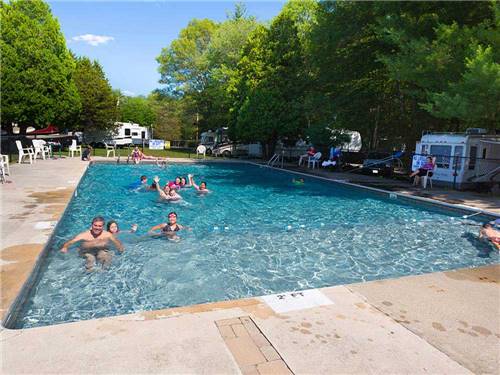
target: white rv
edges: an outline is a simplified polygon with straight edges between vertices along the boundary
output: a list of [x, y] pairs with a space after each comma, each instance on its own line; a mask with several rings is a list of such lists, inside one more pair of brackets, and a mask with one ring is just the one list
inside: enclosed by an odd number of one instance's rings
[[200, 144], [205, 146], [209, 155], [229, 157], [239, 155], [246, 155], [252, 157], [262, 157], [262, 149], [260, 144], [240, 144], [232, 142], [227, 135], [227, 126], [222, 128], [219, 128], [215, 131], [207, 130], [209, 131], [201, 133], [200, 140]]
[[478, 183], [487, 183], [492, 186], [500, 182], [500, 135], [487, 134], [486, 129], [472, 128], [463, 133], [438, 133], [428, 132], [423, 134], [420, 141], [416, 142], [416, 149], [412, 165], [412, 170], [416, 170], [425, 160], [425, 155], [436, 157], [436, 167], [432, 181], [447, 185], [452, 185], [459, 189], [474, 187]]
[[150, 136], [149, 129], [140, 125], [135, 123], [123, 122], [116, 122], [115, 125], [117, 126], [115, 131], [111, 140], [117, 144], [132, 143], [137, 145], [145, 143], [149, 143]]

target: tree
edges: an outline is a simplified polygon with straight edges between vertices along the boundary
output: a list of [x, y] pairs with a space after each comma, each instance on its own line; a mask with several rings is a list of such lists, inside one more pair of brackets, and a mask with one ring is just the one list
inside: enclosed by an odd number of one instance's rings
[[75, 63], [67, 48], [57, 20], [53, 17], [47, 4], [40, 0], [13, 0], [8, 2], [0, 2], [0, 17], [2, 21], [0, 48], [2, 58], [1, 71], [2, 93], [1, 118], [2, 127], [8, 131], [12, 130], [12, 123], [18, 123], [21, 133], [25, 133], [27, 126], [45, 127], [49, 122], [55, 122], [71, 128], [72, 123], [80, 108], [80, 100], [72, 78], [75, 67]]
[[151, 101], [144, 97], [139, 96], [137, 97], [131, 97], [123, 96], [120, 101], [119, 108], [119, 117], [120, 121], [125, 122], [130, 122], [137, 123], [143, 126], [150, 126], [156, 122], [156, 114]]
[[117, 117], [117, 99], [114, 95], [101, 66], [97, 61], [92, 61], [86, 57], [81, 57], [77, 59], [77, 67], [74, 78], [82, 103], [82, 108], [79, 120], [79, 124], [84, 131], [95, 132], [104, 131], [115, 128], [114, 123]]
[[304, 54], [298, 33], [298, 29], [292, 18], [285, 13], [281, 13], [274, 19], [269, 28], [259, 27], [251, 34], [243, 50], [242, 57], [238, 65], [238, 77], [235, 88], [238, 93], [232, 112], [237, 114], [235, 123], [231, 132], [237, 139], [262, 142], [266, 157], [273, 153], [277, 141], [281, 138], [296, 137], [306, 125], [306, 121], [304, 113]]
[[180, 94], [193, 92], [202, 92], [206, 86], [208, 74], [207, 73], [207, 62], [206, 53], [212, 36], [218, 25], [209, 19], [195, 19], [189, 22], [188, 26], [181, 31], [178, 38], [171, 43], [169, 47], [162, 49], [161, 53], [157, 58], [158, 63], [160, 64], [159, 71], [161, 75], [160, 83], [166, 84], [166, 91], [170, 94]]
[[498, 70], [499, 48], [498, 36], [499, 14], [499, 5], [495, 2], [440, 2], [396, 3], [380, 4], [384, 12], [391, 15], [378, 18], [377, 32], [392, 48], [379, 54], [379, 59], [387, 69], [389, 79], [398, 86], [401, 103], [409, 103], [404, 110], [416, 138], [422, 130], [460, 131], [471, 125], [486, 126], [492, 130], [498, 127], [498, 86]]

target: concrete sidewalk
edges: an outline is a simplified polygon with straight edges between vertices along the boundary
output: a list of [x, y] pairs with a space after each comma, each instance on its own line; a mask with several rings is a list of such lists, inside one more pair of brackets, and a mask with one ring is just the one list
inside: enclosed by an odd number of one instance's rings
[[[134, 314], [21, 330], [0, 329], [2, 373], [131, 373], [260, 374], [404, 373], [499, 373], [500, 315], [500, 265], [452, 271], [319, 289], [314, 291], [328, 302], [304, 308], [302, 303], [291, 304], [286, 312], [278, 312], [269, 302], [269, 297], [220, 302], [162, 310], [139, 312]], [[17, 294], [73, 193], [88, 164], [77, 159], [66, 159], [39, 161], [33, 165], [12, 165], [12, 182], [0, 186], [2, 210], [0, 255], [1, 259], [1, 304], [3, 314]], [[460, 195], [465, 202], [475, 203], [469, 196]]]

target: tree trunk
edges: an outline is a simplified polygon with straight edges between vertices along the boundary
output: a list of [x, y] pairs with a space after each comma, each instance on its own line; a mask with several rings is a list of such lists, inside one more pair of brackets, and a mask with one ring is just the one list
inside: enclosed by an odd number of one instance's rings
[[21, 135], [26, 135], [26, 133], [28, 125], [26, 124], [18, 124], [20, 130], [19, 133]]
[[377, 148], [378, 144], [378, 131], [380, 115], [380, 105], [378, 105], [377, 108], [376, 116], [375, 121], [375, 125], [373, 130], [370, 148], [374, 150]]
[[6, 131], [8, 135], [12, 135], [13, 133], [13, 127], [11, 122], [3, 124], [2, 124], [1, 128]]

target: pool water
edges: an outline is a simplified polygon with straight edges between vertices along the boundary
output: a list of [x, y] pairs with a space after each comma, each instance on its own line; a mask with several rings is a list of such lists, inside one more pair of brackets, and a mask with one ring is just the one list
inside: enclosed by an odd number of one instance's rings
[[[293, 174], [248, 164], [218, 163], [214, 164], [173, 164], [163, 169], [156, 166], [100, 164], [90, 166], [55, 233], [49, 252], [36, 283], [16, 322], [16, 328], [40, 326], [134, 312], [248, 297], [378, 279], [499, 263], [499, 254], [477, 240], [478, 225], [464, 225], [460, 214], [452, 211], [410, 204], [349, 186], [306, 177], [304, 186], [292, 184]], [[88, 229], [92, 218], [98, 215], [117, 220], [123, 231], [135, 222], [140, 226], [137, 234], [124, 233], [119, 236], [126, 248], [125, 253], [115, 255], [111, 268], [107, 271], [87, 273], [75, 246], [65, 255], [58, 251], [63, 243], [78, 233]], [[200, 197], [192, 188], [180, 192], [184, 199], [181, 203], [160, 203], [156, 192], [136, 192], [127, 188], [144, 174], [151, 178], [157, 174], [163, 182], [192, 172], [197, 182], [205, 179], [213, 193]], [[151, 238], [145, 234], [151, 226], [167, 221], [169, 211], [177, 211], [179, 224], [188, 226], [193, 230], [179, 232], [180, 241], [176, 242], [161, 238]]]

